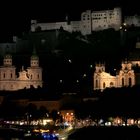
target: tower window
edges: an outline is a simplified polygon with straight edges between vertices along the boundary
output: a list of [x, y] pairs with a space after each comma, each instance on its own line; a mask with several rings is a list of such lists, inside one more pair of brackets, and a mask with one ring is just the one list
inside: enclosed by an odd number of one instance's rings
[[37, 76], [39, 80], [39, 73]]
[[129, 78], [129, 86], [133, 85], [132, 84], [132, 80], [133, 79]]
[[11, 72], [11, 74], [11, 79], [13, 76]]
[[122, 78], [122, 86], [124, 86], [124, 78]]

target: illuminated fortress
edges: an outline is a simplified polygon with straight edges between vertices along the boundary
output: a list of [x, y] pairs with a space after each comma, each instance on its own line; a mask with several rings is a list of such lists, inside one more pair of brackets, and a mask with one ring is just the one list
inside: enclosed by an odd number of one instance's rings
[[43, 68], [39, 67], [39, 58], [38, 56], [34, 54], [31, 56], [30, 63], [30, 68], [29, 66], [26, 70], [22, 67], [21, 71], [19, 71], [18, 77], [16, 74], [16, 68], [12, 63], [12, 56], [10, 54], [6, 54], [4, 57], [3, 62], [3, 66], [0, 67], [0, 90], [14, 91], [17, 90], [26, 88], [27, 89], [31, 87], [32, 85], [35, 88], [42, 87], [42, 69]]
[[63, 29], [69, 32], [79, 31], [84, 35], [91, 34], [92, 31], [96, 31], [110, 28], [114, 28], [115, 30], [119, 30], [120, 27], [122, 23], [122, 18], [121, 9], [119, 8], [115, 8], [112, 10], [108, 10], [94, 11], [88, 10], [84, 12], [81, 13], [81, 20], [79, 21], [67, 21], [67, 19], [66, 17], [66, 21], [61, 22], [45, 23], [38, 23], [37, 20], [31, 20], [31, 31], [34, 32], [38, 30], [39, 28], [41, 31], [48, 30], [61, 29], [59, 28], [63, 27]]

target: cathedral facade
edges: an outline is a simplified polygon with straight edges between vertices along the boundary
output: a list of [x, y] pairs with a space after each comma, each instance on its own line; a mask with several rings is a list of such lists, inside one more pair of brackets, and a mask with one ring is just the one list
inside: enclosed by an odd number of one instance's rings
[[0, 66], [0, 90], [13, 91], [14, 91], [26, 88], [27, 89], [31, 87], [32, 85], [35, 88], [42, 87], [42, 69], [43, 68], [39, 67], [39, 57], [36, 55], [35, 54], [31, 56], [30, 63], [30, 67], [29, 67], [25, 70], [22, 66], [22, 69], [17, 73], [19, 73], [17, 76], [16, 72], [16, 68], [12, 63], [12, 56], [9, 54], [4, 55], [3, 64], [4, 65]]
[[114, 76], [110, 74], [105, 71], [105, 65], [103, 64], [96, 64], [95, 69], [95, 71], [93, 77], [93, 82], [94, 80], [93, 84], [94, 90], [99, 90], [103, 91], [105, 88], [118, 87], [131, 86], [135, 85], [135, 74], [133, 68], [132, 70], [132, 66], [131, 62], [125, 61], [126, 62], [122, 62], [121, 68], [118, 73]]

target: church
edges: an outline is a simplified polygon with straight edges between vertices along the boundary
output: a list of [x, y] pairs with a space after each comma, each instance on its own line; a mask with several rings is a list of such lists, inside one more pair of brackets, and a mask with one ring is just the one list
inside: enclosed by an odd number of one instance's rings
[[42, 69], [43, 68], [39, 67], [39, 58], [34, 52], [30, 59], [30, 65], [25, 71], [24, 66], [16, 75], [16, 68], [12, 63], [12, 55], [8, 54], [5, 55], [3, 60], [3, 64], [4, 65], [0, 66], [0, 88], [1, 92], [3, 90], [10, 91], [14, 91], [26, 88], [27, 89], [29, 89], [32, 85], [35, 88], [42, 87], [43, 82], [42, 79]]
[[115, 76], [111, 75], [111, 74], [106, 72], [105, 69], [105, 64], [96, 64], [95, 67], [95, 71], [93, 75], [93, 89], [96, 90], [102, 90], [102, 92], [105, 88], [114, 87], [118, 87], [129, 86], [140, 85], [140, 42], [138, 39], [135, 46], [135, 47], [128, 55], [127, 61], [122, 62], [121, 67], [121, 68]]
[[124, 61], [123, 63], [122, 61], [121, 68], [118, 73], [114, 76], [110, 74], [105, 71], [105, 64], [96, 64], [95, 69], [94, 76], [93, 74], [93, 79], [94, 83], [93, 84], [94, 90], [99, 90], [103, 91], [106, 88], [116, 87], [116, 88], [127, 86], [125, 87], [130, 86], [136, 85], [135, 84], [135, 73], [133, 69], [132, 68], [132, 63], [128, 61]]

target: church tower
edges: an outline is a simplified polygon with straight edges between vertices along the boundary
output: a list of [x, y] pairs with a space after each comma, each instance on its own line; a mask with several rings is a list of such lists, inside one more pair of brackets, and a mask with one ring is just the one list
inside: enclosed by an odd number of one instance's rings
[[100, 64], [95, 64], [95, 71], [93, 77], [94, 84], [93, 82], [94, 86], [93, 84], [94, 90], [96, 90], [101, 88], [101, 73], [104, 72], [105, 72], [105, 64], [98, 63]]
[[122, 67], [119, 73], [119, 76], [118, 83], [120, 87], [127, 86], [131, 86], [135, 85], [135, 77], [134, 70], [132, 70], [132, 64], [126, 60], [123, 62], [122, 63]]
[[12, 56], [10, 54], [6, 54], [4, 57], [3, 62], [3, 66], [0, 67], [0, 90], [13, 90], [17, 87], [15, 87], [16, 73], [16, 67], [12, 65]]
[[27, 70], [28, 76], [29, 78], [31, 83], [29, 84], [32, 85], [33, 85], [35, 89], [36, 88], [39, 86], [42, 87], [42, 69], [43, 68], [39, 67], [39, 58], [36, 54], [35, 48], [34, 47], [33, 53], [30, 60], [30, 68], [29, 66]]

